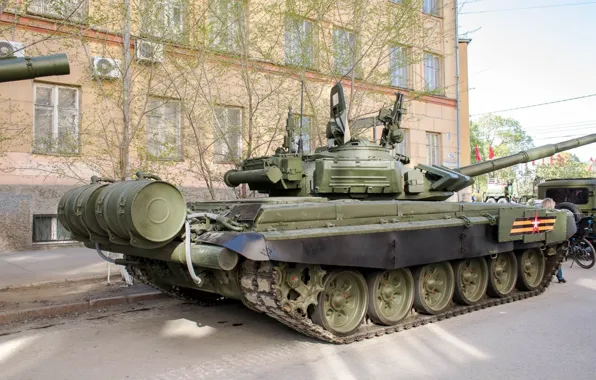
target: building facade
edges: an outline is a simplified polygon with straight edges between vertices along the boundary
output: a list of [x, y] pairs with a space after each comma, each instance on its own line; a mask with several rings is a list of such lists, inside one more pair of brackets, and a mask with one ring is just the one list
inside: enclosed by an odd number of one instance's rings
[[[94, 175], [117, 179], [134, 177], [136, 170], [151, 172], [180, 186], [189, 200], [218, 199], [250, 195], [243, 189], [228, 189], [222, 182], [222, 173], [249, 157], [271, 154], [281, 144], [289, 107], [300, 126], [299, 134], [306, 152], [327, 144], [325, 130], [329, 114], [329, 90], [341, 80], [347, 97], [352, 137], [379, 140], [381, 128], [373, 120], [378, 109], [393, 102], [397, 91], [405, 94], [407, 113], [402, 122], [407, 137], [396, 150], [411, 157], [412, 165], [423, 163], [455, 167], [469, 164], [469, 135], [467, 103], [467, 40], [456, 41], [454, 2], [435, 0], [311, 1], [259, 0], [148, 0], [136, 5], [90, 0], [66, 0], [59, 2], [15, 0], [0, 15], [0, 29], [5, 40], [0, 42], [0, 55], [30, 56], [66, 53], [71, 66], [70, 74], [0, 84], [0, 252], [70, 243], [69, 235], [56, 218], [58, 200], [68, 189], [86, 182]], [[459, 82], [456, 58], [459, 54]]]

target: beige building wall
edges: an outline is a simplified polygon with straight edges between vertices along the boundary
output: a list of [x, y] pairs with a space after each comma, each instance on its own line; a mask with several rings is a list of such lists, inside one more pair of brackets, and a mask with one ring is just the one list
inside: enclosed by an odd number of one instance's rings
[[[347, 13], [317, 20], [314, 12], [309, 13], [310, 20], [316, 23], [317, 53], [314, 67], [302, 72], [285, 66], [283, 38], [284, 24], [279, 17], [259, 17], [258, 11], [282, 2], [271, 0], [249, 1], [251, 13], [246, 16], [250, 31], [261, 31], [265, 37], [251, 52], [248, 60], [225, 53], [195, 48], [205, 43], [200, 32], [205, 26], [204, 21], [197, 21], [205, 11], [206, 1], [191, 1], [184, 16], [189, 31], [182, 39], [174, 41], [164, 38], [164, 62], [159, 65], [141, 64], [132, 59], [133, 85], [131, 104], [131, 124], [133, 129], [130, 153], [130, 168], [150, 171], [184, 188], [189, 199], [197, 200], [212, 197], [223, 199], [234, 196], [234, 192], [221, 182], [221, 174], [234, 166], [230, 163], [218, 164], [214, 152], [213, 107], [233, 107], [242, 113], [242, 149], [245, 155], [251, 145], [251, 156], [271, 154], [281, 144], [288, 106], [296, 113], [300, 110], [300, 79], [305, 81], [304, 115], [311, 117], [310, 137], [313, 147], [326, 145], [325, 129], [329, 113], [329, 90], [340, 77], [331, 73], [333, 64], [333, 30], [351, 16]], [[60, 22], [46, 15], [4, 12], [0, 18], [0, 27], [11, 40], [24, 43], [27, 56], [68, 53], [71, 74], [0, 84], [1, 137], [9, 137], [0, 140], [0, 203], [6, 205], [3, 212], [8, 215], [0, 226], [0, 251], [30, 248], [44, 244], [33, 244], [34, 219], [40, 215], [56, 229], [56, 201], [72, 186], [87, 182], [92, 175], [118, 177], [120, 165], [119, 133], [123, 130], [121, 79], [97, 81], [91, 73], [91, 59], [97, 56], [122, 59], [122, 36], [113, 32], [121, 30], [122, 17], [103, 3], [90, 1], [89, 11], [99, 25], [94, 26]], [[391, 86], [387, 74], [390, 64], [375, 59], [379, 52], [373, 49], [361, 59], [361, 76], [353, 81], [348, 77], [341, 80], [348, 99], [353, 93], [351, 116], [361, 118], [374, 116], [380, 107], [393, 104], [396, 90], [406, 95], [407, 112], [402, 125], [406, 130], [406, 140], [398, 150], [411, 157], [411, 165], [428, 162], [428, 157], [436, 157], [436, 164], [455, 167], [457, 163], [457, 143], [460, 138], [462, 166], [469, 157], [469, 133], [467, 109], [467, 45], [460, 43], [461, 136], [457, 135], [455, 80], [456, 74], [453, 3], [444, 2], [438, 17], [420, 12], [415, 25], [424, 25], [430, 36], [421, 49], [415, 45], [423, 37], [411, 35], [412, 62], [407, 65], [408, 85], [404, 87]], [[78, 89], [79, 151], [72, 155], [40, 153], [34, 149], [35, 85], [66, 86]], [[148, 159], [148, 117], [147, 106], [149, 98], [180, 100], [180, 157], [176, 159]], [[425, 53], [431, 53], [439, 58], [439, 92], [424, 95]], [[246, 79], [257, 93], [275, 87], [276, 95], [259, 99], [258, 110], [251, 119]], [[132, 34], [142, 37], [141, 14], [135, 11], [132, 18]], [[351, 133], [378, 140], [381, 126]], [[195, 96], [199, 90], [210, 89], [209, 103]], [[370, 16], [366, 21], [364, 30], [371, 30], [380, 20]], [[391, 2], [375, 0], [372, 5], [399, 7]], [[133, 39], [129, 52], [135, 58], [137, 37]], [[207, 190], [206, 169], [210, 171], [212, 191]], [[55, 35], [58, 27], [61, 31], [60, 38], [47, 38]]]
[[461, 159], [460, 166], [471, 165], [470, 127], [469, 124], [469, 93], [468, 70], [468, 46], [471, 41], [470, 39], [459, 39], [459, 46], [460, 70], [460, 142], [461, 140], [460, 151]]

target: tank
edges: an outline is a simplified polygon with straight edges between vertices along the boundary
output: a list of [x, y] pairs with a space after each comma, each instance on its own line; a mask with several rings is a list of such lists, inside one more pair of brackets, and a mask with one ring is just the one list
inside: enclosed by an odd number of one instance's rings
[[472, 185], [476, 176], [595, 142], [596, 134], [524, 151], [513, 155], [455, 169], [437, 165], [409, 165], [409, 158], [395, 153], [394, 145], [402, 141], [403, 95], [397, 94], [393, 108], [382, 108], [376, 117], [384, 125], [380, 144], [348, 137], [345, 101], [340, 83], [331, 88], [327, 146], [317, 148], [312, 154], [303, 153], [301, 141], [296, 141], [294, 119], [290, 109], [284, 141], [273, 155], [245, 160], [240, 168], [225, 173], [224, 181], [229, 188], [244, 185], [267, 196], [248, 199], [185, 203], [179, 191], [154, 176], [138, 172], [135, 180], [103, 184], [97, 177], [92, 184], [70, 191], [60, 202], [60, 220], [87, 248], [124, 254], [117, 264], [125, 265], [135, 278], [172, 296], [210, 306], [229, 298], [240, 301], [247, 307], [279, 321], [302, 334], [333, 343], [348, 343], [396, 332], [483, 309], [539, 295], [547, 289], [567, 246], [567, 239], [576, 232], [573, 216], [562, 210], [542, 209], [516, 204], [447, 202], [456, 192]]
[[63, 53], [51, 55], [34, 57], [22, 57], [18, 58], [14, 57], [0, 58], [0, 83], [7, 82], [57, 75], [66, 75], [70, 74], [70, 68], [67, 55]]

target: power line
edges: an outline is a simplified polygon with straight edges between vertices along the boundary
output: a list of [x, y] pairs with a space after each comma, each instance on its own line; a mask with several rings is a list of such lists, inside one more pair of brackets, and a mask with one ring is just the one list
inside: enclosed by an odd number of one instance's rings
[[[583, 136], [584, 135], [575, 133], [576, 134], [571, 134], [554, 136], [542, 137], [534, 138], [533, 140], [537, 141], [541, 141], [559, 139], [573, 139], [583, 137]], [[572, 149], [581, 148], [581, 147], [582, 146], [574, 148]]]
[[476, 116], [494, 113], [504, 112], [509, 111], [530, 108], [535, 107], [552, 104], [564, 102], [596, 96], [596, 94], [592, 94], [588, 95], [565, 99], [554, 101], [543, 103], [525, 106], [518, 107], [514, 108], [495, 111], [476, 114], [470, 115], [471, 116]]
[[596, 123], [596, 120], [584, 120], [586, 121], [581, 121], [564, 123], [560, 123], [544, 125], [533, 126], [529, 127], [525, 127], [525, 128], [530, 129], [539, 128], [537, 129], [548, 127], [557, 127], [564, 126], [573, 127], [587, 125], [591, 125], [595, 123]]
[[502, 12], [510, 11], [527, 10], [547, 8], [565, 7], [569, 6], [590, 5], [596, 4], [596, 1], [591, 2], [575, 3], [569, 3], [549, 5], [539, 6], [526, 7], [518, 8], [500, 9], [480, 11], [464, 12], [459, 14], [479, 14], [483, 13]]
[[596, 124], [591, 124], [589, 125], [573, 127], [550, 128], [536, 129], [523, 128], [527, 133], [532, 134], [558, 133], [563, 130], [567, 132], [568, 131], [576, 131], [579, 133], [584, 131], [588, 131], [595, 130]]

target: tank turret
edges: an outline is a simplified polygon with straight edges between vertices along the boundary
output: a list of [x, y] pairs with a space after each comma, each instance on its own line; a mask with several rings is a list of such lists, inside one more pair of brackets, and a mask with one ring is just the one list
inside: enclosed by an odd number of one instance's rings
[[[244, 161], [241, 169], [228, 171], [225, 175], [225, 183], [232, 188], [246, 182], [250, 189], [273, 196], [318, 196], [333, 199], [351, 198], [372, 200], [376, 199], [421, 200], [439, 201], [448, 199], [455, 193], [475, 183], [473, 177], [530, 161], [551, 156], [557, 153], [596, 142], [596, 133], [559, 143], [540, 146], [508, 156], [455, 169], [437, 165], [418, 164], [413, 169], [407, 166], [410, 161], [408, 157], [394, 153], [394, 146], [403, 140], [404, 135], [400, 125], [403, 112], [403, 94], [397, 94], [393, 109], [380, 109], [377, 119], [384, 125], [380, 145], [361, 139], [350, 138], [342, 86], [338, 82], [331, 91], [330, 118], [327, 128], [328, 147], [317, 148], [313, 154], [304, 154], [286, 144], [272, 156], [253, 158]], [[292, 116], [290, 111], [287, 124], [287, 136], [294, 136]]]
[[70, 68], [67, 56], [65, 53], [51, 55], [34, 57], [23, 57], [19, 58], [11, 57], [0, 59], [0, 83], [29, 79], [48, 76], [61, 75], [66, 75], [70, 74]]

